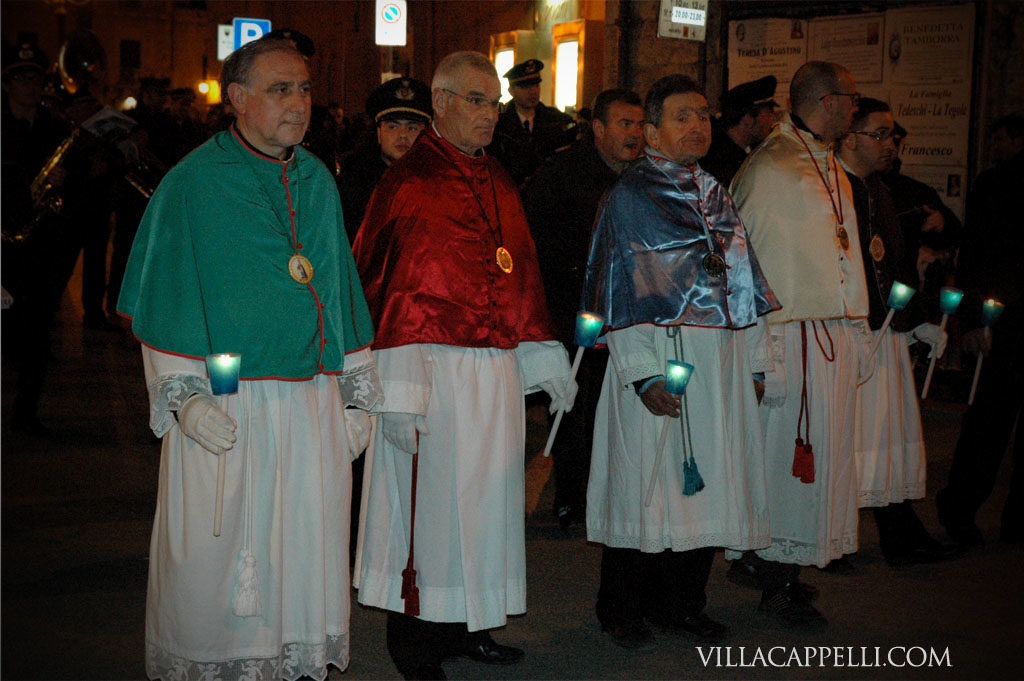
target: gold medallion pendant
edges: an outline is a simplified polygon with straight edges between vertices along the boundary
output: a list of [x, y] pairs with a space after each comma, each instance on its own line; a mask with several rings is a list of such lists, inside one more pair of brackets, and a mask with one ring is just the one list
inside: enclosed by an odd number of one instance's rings
[[881, 262], [885, 255], [885, 248], [884, 243], [880, 236], [874, 235], [869, 245], [869, 251], [872, 257], [875, 262]]
[[848, 233], [844, 227], [840, 226], [837, 231], [838, 239], [843, 250], [848, 250], [850, 246], [850, 241]]
[[715, 253], [708, 253], [702, 260], [701, 266], [709, 276], [717, 278], [724, 274], [726, 269], [724, 259], [719, 255]]
[[513, 262], [512, 257], [508, 250], [502, 246], [499, 246], [496, 252], [496, 262], [500, 269], [507, 274], [511, 273], [513, 269]]
[[311, 280], [313, 276], [313, 267], [310, 261], [305, 257], [296, 253], [288, 260], [288, 270], [290, 275], [297, 283], [304, 284], [308, 284]]

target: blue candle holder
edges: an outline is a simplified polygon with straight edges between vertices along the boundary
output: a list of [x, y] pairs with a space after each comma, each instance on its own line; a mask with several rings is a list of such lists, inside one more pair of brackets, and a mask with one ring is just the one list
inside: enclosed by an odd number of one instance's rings
[[887, 306], [895, 310], [903, 310], [906, 306], [916, 291], [912, 288], [895, 280], [890, 289]]
[[685, 391], [694, 369], [693, 365], [688, 363], [676, 360], [667, 360], [665, 389], [669, 392], [676, 395], [682, 395]]
[[1005, 306], [997, 300], [989, 298], [984, 302], [982, 312], [982, 323], [985, 328], [992, 327], [1000, 317], [1003, 311]]
[[604, 320], [601, 316], [587, 312], [579, 312], [576, 319], [575, 338], [575, 344], [579, 347], [594, 347], [604, 325]]
[[241, 357], [239, 353], [216, 353], [206, 356], [206, 363], [209, 375], [212, 393], [216, 395], [225, 395], [237, 393], [240, 369], [240, 363]]
[[964, 295], [963, 291], [959, 289], [951, 287], [943, 287], [940, 291], [939, 304], [941, 312], [946, 315], [954, 315]]

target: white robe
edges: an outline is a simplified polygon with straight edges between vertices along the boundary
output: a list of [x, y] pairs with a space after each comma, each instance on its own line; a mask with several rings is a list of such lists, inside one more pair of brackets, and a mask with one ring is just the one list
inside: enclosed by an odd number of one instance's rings
[[906, 336], [888, 328], [877, 352], [877, 367], [870, 379], [857, 389], [857, 406], [856, 459], [859, 482], [859, 506], [876, 507], [924, 497], [926, 489], [926, 462], [919, 405]]
[[[323, 680], [328, 662], [344, 670], [349, 662], [349, 619], [350, 607], [348, 547], [352, 449], [358, 454], [358, 443], [351, 442], [337, 376], [318, 375], [303, 381], [241, 380], [238, 393], [226, 397], [228, 414], [238, 423], [236, 443], [227, 453], [222, 536], [212, 536], [218, 458], [182, 433], [171, 413], [188, 392], [210, 392], [204, 363], [142, 347], [151, 401], [151, 426], [163, 437], [156, 513], [151, 541], [146, 613], [146, 673], [153, 679], [294, 679], [306, 675]], [[262, 609], [261, 617], [238, 617], [231, 609], [247, 544], [255, 559]], [[346, 369], [373, 365], [370, 351], [364, 350], [346, 356]]]
[[[568, 375], [568, 355], [559, 341], [521, 344], [516, 350], [416, 344], [375, 351], [385, 394], [384, 412], [403, 412], [424, 415], [429, 434], [419, 436], [414, 568], [417, 572], [421, 619], [438, 622], [466, 622], [469, 631], [503, 626], [508, 615], [526, 612], [525, 523], [525, 413], [523, 395], [542, 381]], [[412, 455], [396, 448], [383, 436], [380, 425], [376, 434], [359, 581], [359, 603], [404, 613], [401, 587], [408, 556]]]
[[[647, 552], [682, 551], [709, 546], [725, 546], [743, 550], [767, 546], [770, 537], [762, 438], [746, 337], [760, 337], [763, 325], [741, 330], [641, 324], [606, 334], [611, 356], [597, 409], [587, 500], [587, 539], [609, 546], [631, 548]], [[672, 419], [656, 487], [650, 507], [644, 504], [665, 417], [651, 414], [633, 388], [632, 382], [654, 375], [664, 375], [667, 359], [682, 359], [695, 367], [686, 391], [693, 453], [706, 488], [692, 496], [683, 496], [681, 419]], [[669, 331], [679, 331], [684, 357], [679, 357]]]
[[[811, 321], [807, 322], [807, 399], [809, 410], [809, 441], [813, 448], [815, 476], [814, 483], [805, 483], [791, 474], [801, 399], [801, 342], [800, 321], [772, 327], [772, 334], [785, 333], [784, 365], [787, 381], [785, 403], [780, 407], [768, 407], [763, 402], [760, 408], [765, 436], [772, 546], [757, 553], [767, 560], [823, 567], [835, 558], [856, 551], [858, 526], [857, 477], [854, 455], [856, 387], [858, 364], [857, 343], [864, 343], [850, 320], [815, 321], [818, 341], [835, 361], [827, 361], [815, 338]], [[798, 435], [805, 441], [806, 417]]]

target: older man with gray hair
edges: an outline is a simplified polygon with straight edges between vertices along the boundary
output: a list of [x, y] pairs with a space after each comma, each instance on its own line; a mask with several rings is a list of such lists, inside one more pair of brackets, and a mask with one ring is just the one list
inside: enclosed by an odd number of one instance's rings
[[488, 664], [512, 664], [524, 651], [495, 643], [487, 630], [505, 625], [507, 615], [525, 613], [525, 574], [524, 393], [545, 389], [555, 407], [571, 408], [575, 392], [564, 347], [558, 342], [548, 314], [535, 251], [515, 184], [497, 161], [483, 152], [495, 129], [500, 86], [493, 66], [483, 54], [459, 51], [441, 60], [432, 83], [433, 122], [408, 153], [395, 161], [376, 188], [354, 246], [357, 267], [366, 286], [368, 304], [379, 335], [373, 347], [385, 386], [386, 398], [373, 452], [360, 574], [359, 602], [388, 610], [387, 642], [392, 659], [405, 678], [445, 678], [441, 664], [446, 657], [461, 655]]

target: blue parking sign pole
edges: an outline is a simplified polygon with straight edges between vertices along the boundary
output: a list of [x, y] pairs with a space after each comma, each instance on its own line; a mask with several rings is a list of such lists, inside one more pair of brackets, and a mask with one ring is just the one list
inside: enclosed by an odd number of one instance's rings
[[265, 35], [271, 31], [271, 23], [269, 20], [249, 18], [233, 18], [234, 48], [236, 50], [247, 43], [258, 39]]

